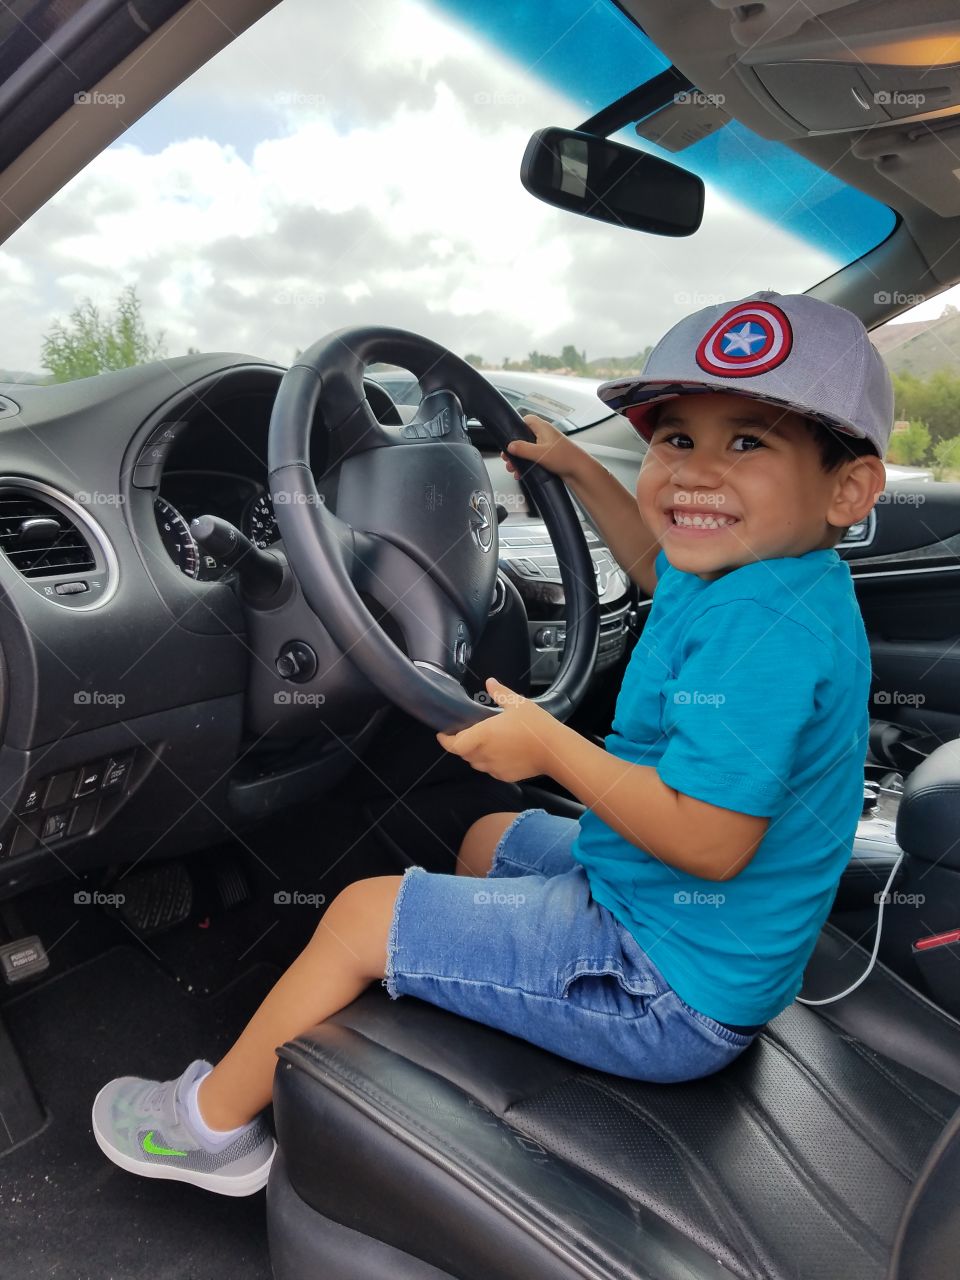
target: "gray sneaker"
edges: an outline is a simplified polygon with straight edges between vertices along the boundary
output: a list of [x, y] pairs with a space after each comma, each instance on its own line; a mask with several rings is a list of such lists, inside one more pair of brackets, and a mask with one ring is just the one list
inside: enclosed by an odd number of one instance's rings
[[244, 1196], [256, 1192], [266, 1184], [276, 1144], [263, 1117], [259, 1115], [229, 1146], [216, 1152], [205, 1147], [189, 1127], [183, 1096], [188, 1086], [212, 1064], [195, 1059], [177, 1080], [161, 1082], [126, 1076], [112, 1080], [98, 1092], [92, 1108], [93, 1135], [103, 1152], [122, 1169], [148, 1177], [179, 1180], [225, 1195]]

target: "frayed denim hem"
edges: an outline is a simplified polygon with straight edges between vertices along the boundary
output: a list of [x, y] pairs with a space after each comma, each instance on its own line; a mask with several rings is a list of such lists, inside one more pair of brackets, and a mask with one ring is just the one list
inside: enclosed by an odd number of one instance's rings
[[380, 984], [386, 989], [391, 999], [397, 999], [402, 993], [397, 990], [395, 970], [396, 964], [397, 932], [401, 903], [412, 873], [430, 874], [420, 865], [414, 865], [407, 868], [403, 873], [395, 901], [394, 910], [387, 941], [385, 974]]

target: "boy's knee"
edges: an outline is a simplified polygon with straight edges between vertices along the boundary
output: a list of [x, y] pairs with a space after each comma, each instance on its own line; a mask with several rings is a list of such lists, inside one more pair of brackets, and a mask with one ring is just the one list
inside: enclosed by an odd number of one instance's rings
[[517, 811], [488, 813], [473, 822], [467, 830], [461, 843], [457, 861], [457, 873], [464, 875], [485, 876], [490, 869], [497, 844], [505, 831], [518, 816]]
[[339, 892], [326, 909], [318, 926], [318, 931], [325, 925], [329, 928], [338, 920], [346, 924], [371, 925], [380, 921], [385, 914], [391, 914], [402, 877], [398, 874], [365, 878], [352, 882]]
[[369, 976], [376, 976], [382, 970], [386, 944], [402, 876], [388, 875], [358, 880], [346, 886], [327, 907], [313, 935], [312, 945], [334, 942], [355, 962], [357, 968]]

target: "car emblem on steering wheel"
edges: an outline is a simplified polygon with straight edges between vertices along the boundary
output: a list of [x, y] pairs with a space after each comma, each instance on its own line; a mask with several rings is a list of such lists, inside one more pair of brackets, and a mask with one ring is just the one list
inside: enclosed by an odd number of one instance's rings
[[493, 543], [493, 514], [489, 498], [483, 491], [474, 491], [470, 496], [470, 504], [469, 519], [472, 533], [480, 549], [485, 552], [489, 552]]

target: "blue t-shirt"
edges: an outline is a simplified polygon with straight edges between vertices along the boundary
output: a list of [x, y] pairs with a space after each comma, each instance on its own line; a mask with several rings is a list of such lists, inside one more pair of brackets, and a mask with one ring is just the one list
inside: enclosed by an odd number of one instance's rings
[[627, 665], [605, 749], [625, 760], [654, 768], [665, 785], [711, 805], [771, 819], [765, 835], [749, 863], [729, 881], [714, 881], [685, 873], [630, 842], [588, 809], [581, 817], [572, 855], [585, 867], [594, 900], [609, 909], [632, 934], [682, 1000], [699, 1012], [722, 1022], [748, 1025], [766, 1022], [793, 1001], [849, 859], [860, 814], [869, 725], [870, 650], [848, 566], [834, 548], [749, 563], [711, 582], [674, 568], [661, 549], [655, 561], [658, 577], [650, 614]]

